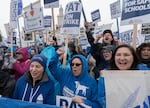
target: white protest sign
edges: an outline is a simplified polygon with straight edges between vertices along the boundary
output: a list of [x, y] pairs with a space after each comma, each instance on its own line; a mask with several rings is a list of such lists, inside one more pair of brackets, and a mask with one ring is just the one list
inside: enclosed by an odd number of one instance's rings
[[54, 8], [59, 7], [59, 0], [44, 0], [44, 7], [47, 8]]
[[90, 106], [83, 104], [84, 103], [79, 104], [72, 102], [72, 98], [67, 97], [63, 96], [56, 96], [56, 106], [66, 106], [68, 108], [92, 108]]
[[145, 35], [144, 43], [145, 42], [150, 42], [150, 35]]
[[[138, 108], [149, 108], [150, 106], [150, 88], [149, 84], [150, 80], [150, 71], [139, 71], [141, 70], [135, 71], [118, 71], [114, 70], [116, 71], [104, 71], [103, 73], [105, 85], [106, 99], [106, 108], [134, 108], [138, 106], [141, 106]], [[147, 105], [149, 107], [144, 107]], [[144, 104], [145, 101], [145, 106]]]
[[4, 24], [7, 36], [7, 38], [10, 34], [11, 30], [9, 23], [5, 23], [7, 24]]
[[110, 5], [111, 19], [117, 18], [121, 16], [121, 11], [120, 0], [117, 1], [111, 4]]
[[18, 9], [18, 4], [17, 0], [11, 0], [10, 9], [10, 28], [12, 29], [16, 29], [17, 27], [17, 23]]
[[99, 9], [96, 10], [92, 12], [91, 11], [92, 23], [96, 23], [102, 20], [101, 19], [101, 18]]
[[34, 42], [34, 35], [33, 37], [32, 33], [33, 32], [24, 34], [24, 39], [23, 37], [24, 41], [33, 42]]
[[94, 34], [93, 35], [94, 37], [99, 34], [102, 34], [104, 30], [109, 29], [111, 30], [112, 24], [111, 22], [110, 24], [106, 24], [99, 26], [94, 29]]
[[23, 8], [24, 12], [24, 24], [25, 28], [24, 29], [26, 33], [29, 32], [35, 31], [38, 30], [43, 30], [44, 26], [43, 19], [43, 9], [41, 7], [41, 1], [39, 0], [35, 2], [34, 2], [27, 6]]
[[130, 30], [120, 33], [120, 41], [121, 43], [131, 45], [132, 44], [132, 40], [133, 30]]
[[52, 23], [51, 19], [52, 20], [51, 16], [45, 16], [44, 19], [44, 29], [47, 29], [51, 31], [52, 30], [52, 26], [51, 21]]
[[34, 8], [29, 11], [26, 11], [24, 14], [24, 18], [25, 32], [30, 32], [43, 29], [44, 28], [43, 21], [43, 12], [42, 8]]
[[88, 41], [85, 33], [81, 34], [80, 33], [79, 40], [79, 45], [83, 46], [88, 45]]
[[150, 21], [149, 22], [150, 16], [150, 1], [148, 0], [123, 0], [122, 12], [121, 21], [121, 25], [136, 24], [149, 23]]
[[7, 41], [8, 45], [12, 46], [11, 45], [11, 37], [12, 39], [12, 43], [14, 47], [16, 44], [16, 40], [17, 32], [13, 31], [12, 34], [12, 38], [10, 35], [11, 31], [9, 34], [7, 38]]
[[150, 23], [144, 23], [146, 24], [142, 24], [141, 30], [141, 34], [150, 34]]
[[82, 6], [80, 2], [76, 1], [72, 2], [70, 2], [66, 5], [64, 18], [63, 21], [63, 25], [61, 29], [61, 34], [65, 35], [68, 34], [70, 36], [74, 37], [79, 36], [80, 30], [80, 19], [82, 8]]
[[[133, 41], [133, 30], [130, 30], [122, 32], [120, 34], [120, 39], [119, 39], [122, 44], [126, 44], [131, 45], [133, 44], [132, 39]], [[142, 37], [140, 33], [140, 31], [138, 31], [136, 39], [136, 46], [137, 46], [143, 42], [144, 42], [142, 39]]]

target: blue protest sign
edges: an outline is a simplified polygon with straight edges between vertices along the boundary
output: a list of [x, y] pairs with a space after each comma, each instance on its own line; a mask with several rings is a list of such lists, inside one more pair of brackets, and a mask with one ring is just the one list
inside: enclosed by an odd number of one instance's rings
[[122, 22], [121, 23], [122, 25], [129, 24], [137, 24], [144, 23], [148, 23], [150, 18], [150, 2], [147, 0], [123, 0], [122, 16], [121, 18]]
[[146, 35], [144, 41], [145, 42], [150, 42], [150, 35]]
[[131, 45], [132, 41], [133, 30], [130, 30], [120, 33], [120, 41], [121, 43]]
[[44, 0], [44, 7], [47, 8], [54, 8], [59, 7], [59, 0]]
[[17, 5], [17, 0], [11, 0], [10, 7], [10, 28], [12, 29], [16, 29], [17, 27], [17, 17], [18, 15], [17, 10], [18, 6], [17, 8], [18, 3]]
[[45, 16], [44, 19], [44, 28], [46, 28], [50, 30], [52, 29], [51, 20], [52, 20], [51, 16]]
[[21, 15], [22, 13], [22, 9], [23, 5], [22, 4], [22, 0], [18, 0], [18, 15]]
[[96, 10], [92, 12], [91, 13], [93, 23], [97, 23], [97, 22], [101, 21], [100, 12], [98, 8], [97, 10]]
[[74, 1], [75, 2], [71, 2], [66, 5], [64, 18], [63, 23], [63, 25], [61, 29], [61, 33], [64, 34], [69, 34], [71, 36], [77, 36], [79, 35], [80, 27], [79, 29], [80, 25], [80, 19], [82, 8], [82, 6], [80, 2]]

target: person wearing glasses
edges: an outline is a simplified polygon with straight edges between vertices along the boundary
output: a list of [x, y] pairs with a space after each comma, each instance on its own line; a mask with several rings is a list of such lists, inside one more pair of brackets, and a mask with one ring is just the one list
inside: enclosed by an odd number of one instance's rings
[[48, 67], [50, 71], [55, 78], [55, 79], [59, 81], [60, 85], [60, 95], [72, 98], [72, 102], [77, 103], [83, 103], [87, 105], [92, 107], [93, 108], [99, 108], [97, 101], [97, 83], [95, 79], [91, 77], [88, 73], [88, 64], [85, 57], [82, 55], [75, 55], [71, 58], [70, 63], [70, 67], [72, 68], [64, 68], [57, 65], [59, 62], [59, 56], [60, 56], [66, 52], [61, 48], [59, 48], [51, 59], [51, 60]]

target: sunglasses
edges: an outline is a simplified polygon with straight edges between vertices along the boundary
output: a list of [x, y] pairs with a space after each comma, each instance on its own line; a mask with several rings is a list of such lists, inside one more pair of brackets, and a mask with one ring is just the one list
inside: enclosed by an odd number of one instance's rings
[[79, 66], [82, 64], [78, 63], [71, 63], [71, 66], [75, 66], [74, 65], [78, 67]]

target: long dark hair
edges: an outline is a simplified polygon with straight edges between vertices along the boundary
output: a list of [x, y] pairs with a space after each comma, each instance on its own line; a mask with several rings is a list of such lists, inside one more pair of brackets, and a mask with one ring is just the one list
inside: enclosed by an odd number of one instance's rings
[[132, 65], [129, 70], [137, 70], [137, 68], [138, 62], [136, 61], [139, 61], [135, 51], [133, 47], [129, 45], [123, 44], [121, 45], [120, 45], [117, 47], [116, 48], [114, 51], [113, 56], [112, 54], [111, 66], [111, 70], [121, 70], [116, 66], [115, 62], [115, 58], [116, 52], [119, 50], [117, 49], [124, 48], [128, 48], [133, 56], [133, 61]]
[[150, 58], [148, 59], [143, 59], [141, 55], [141, 52], [143, 48], [148, 47], [150, 48], [150, 42], [146, 43], [143, 43], [137, 48], [136, 53], [139, 58], [141, 64], [142, 63], [147, 64], [148, 67], [150, 67]]

